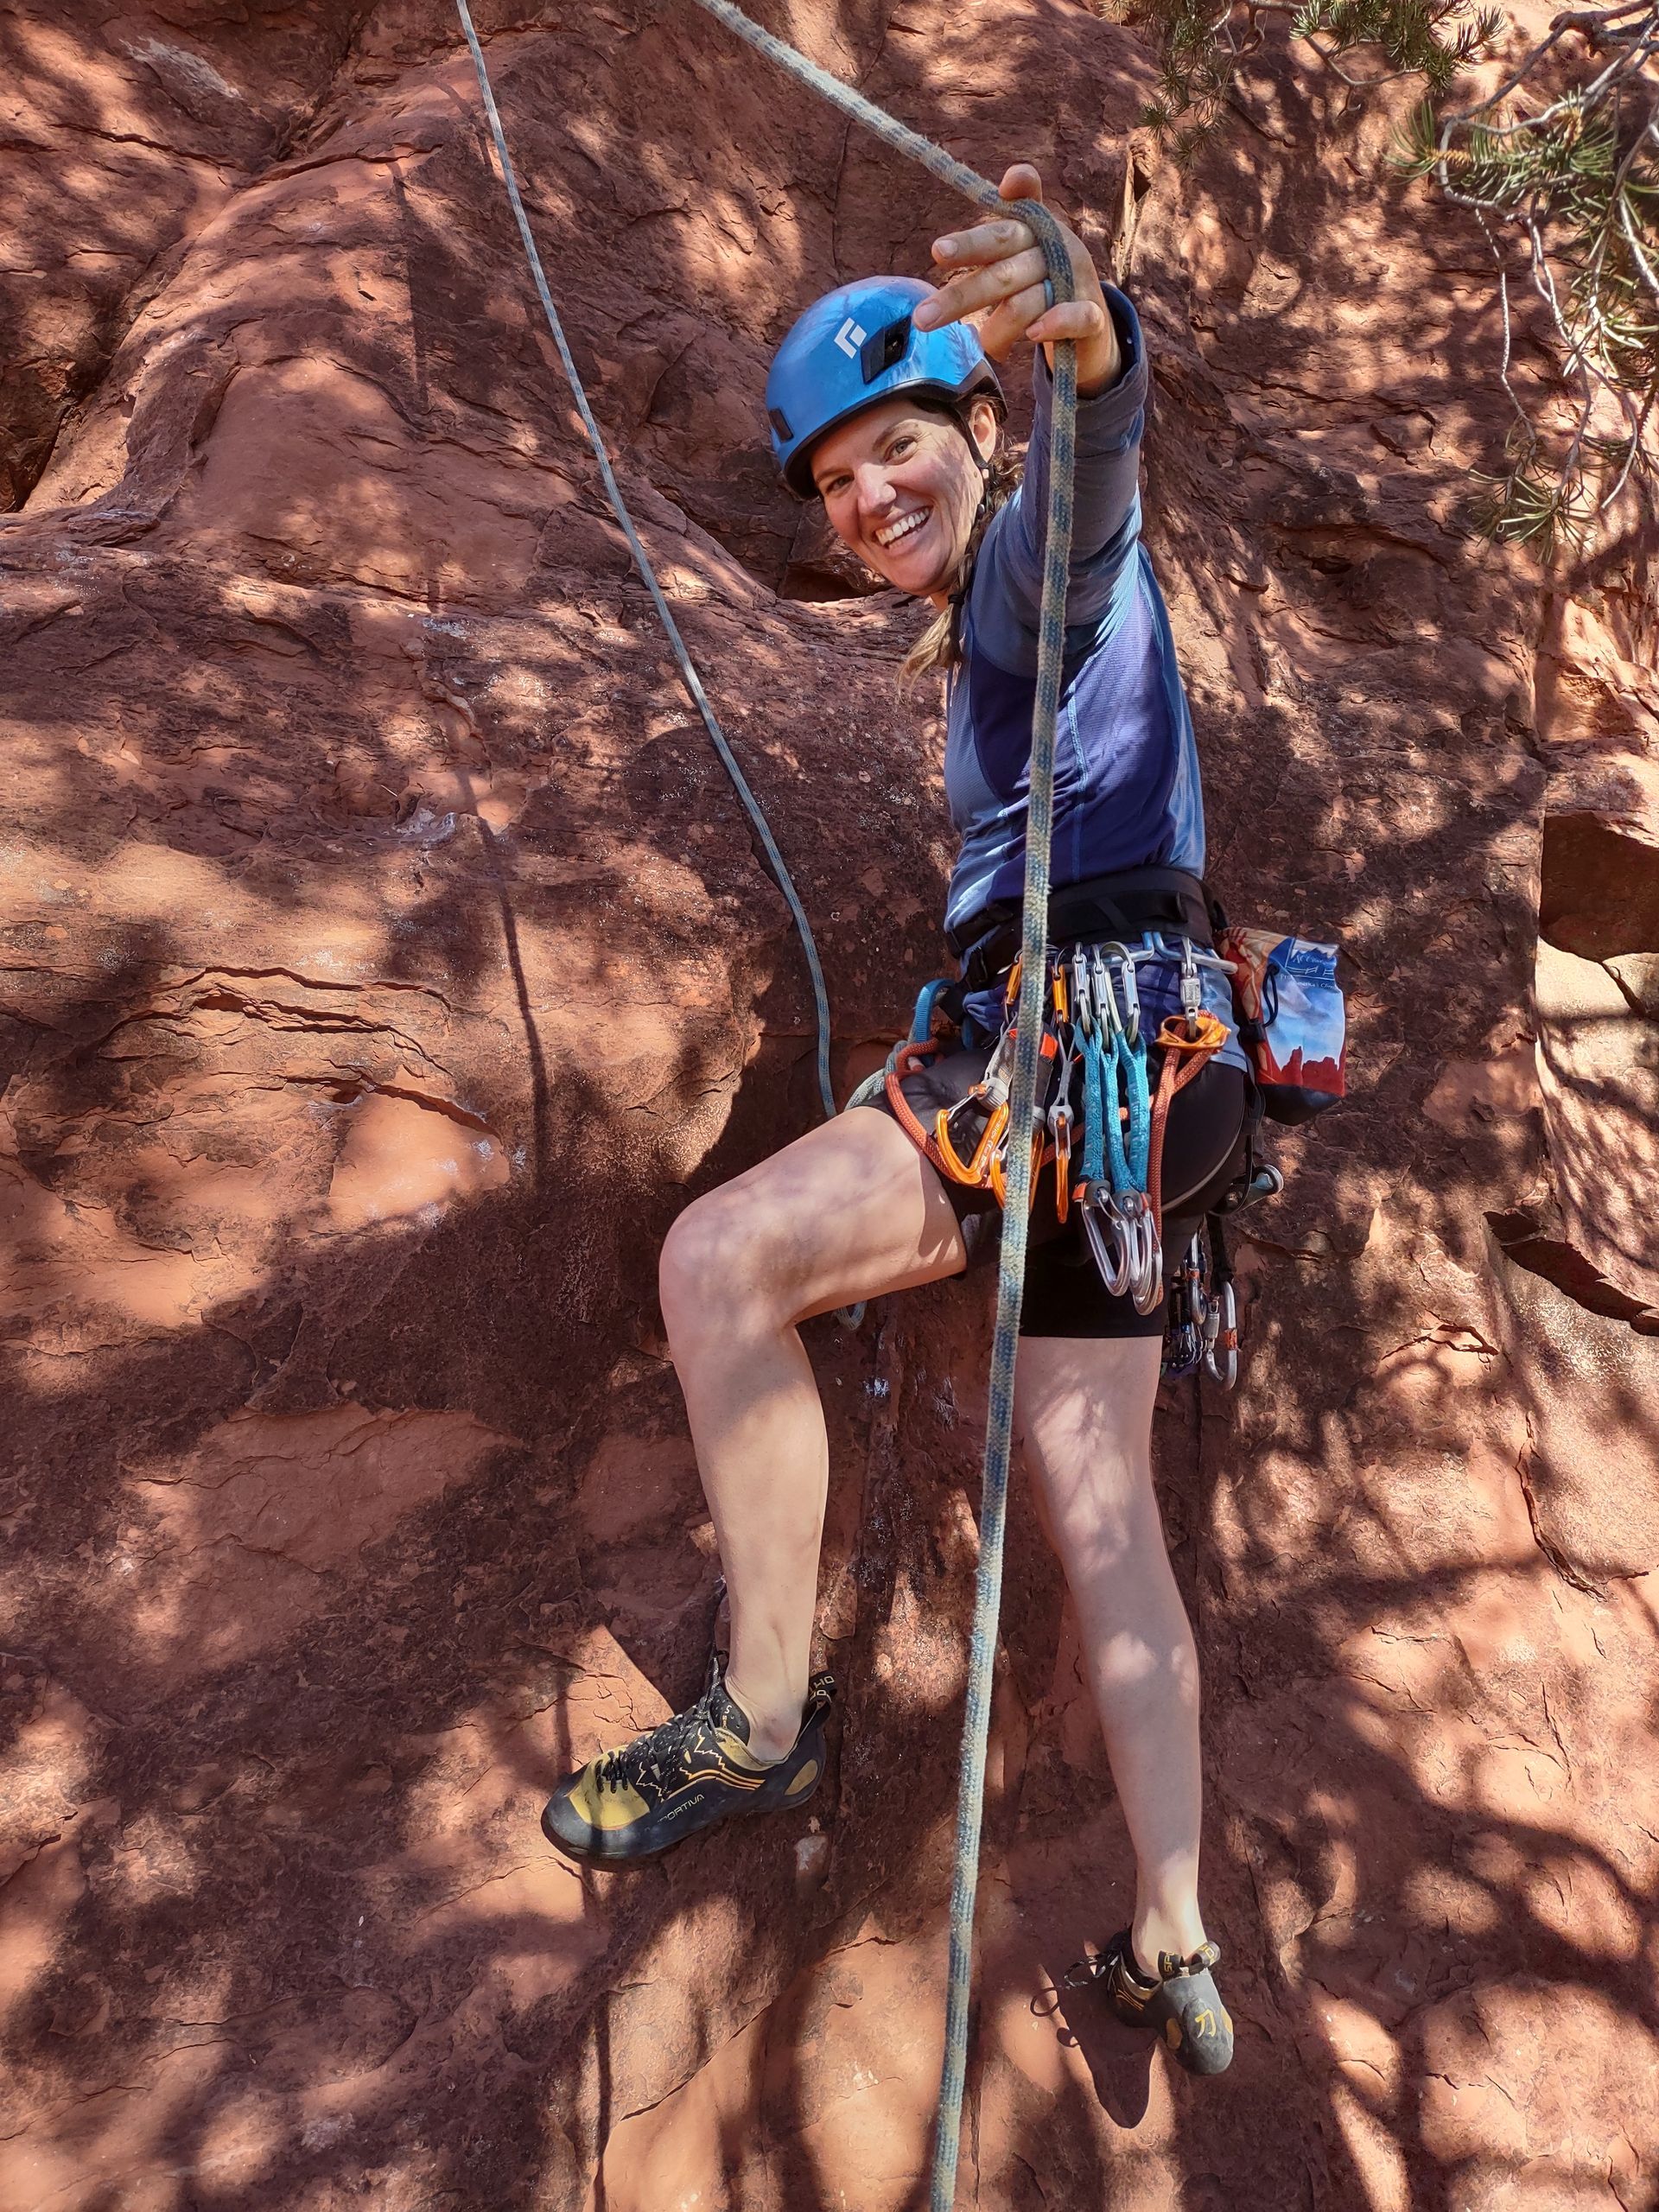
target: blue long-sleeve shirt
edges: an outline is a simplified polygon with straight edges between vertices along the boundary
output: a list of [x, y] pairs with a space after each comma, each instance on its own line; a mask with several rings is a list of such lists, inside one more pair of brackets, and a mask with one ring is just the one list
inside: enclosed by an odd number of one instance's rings
[[[1110, 388], [1078, 402], [1073, 531], [1065, 669], [1057, 728], [1052, 874], [1055, 888], [1122, 869], [1162, 864], [1203, 875], [1205, 856], [1203, 799], [1196, 741], [1165, 604], [1141, 537], [1140, 451], [1150, 379], [1144, 340], [1135, 309], [1121, 291], [1106, 288], [1124, 365]], [[1021, 484], [988, 525], [961, 620], [962, 662], [950, 672], [944, 772], [947, 803], [963, 841], [948, 893], [945, 927], [956, 932], [992, 903], [1020, 900], [1023, 889], [1032, 717], [1037, 671], [1052, 383], [1040, 348], [1035, 356], [1033, 424]], [[1141, 969], [1142, 1006], [1154, 1024], [1179, 1007], [1174, 966], [1159, 962]], [[1243, 1068], [1226, 978], [1206, 969], [1204, 1002], [1230, 1027], [1221, 1060]]]

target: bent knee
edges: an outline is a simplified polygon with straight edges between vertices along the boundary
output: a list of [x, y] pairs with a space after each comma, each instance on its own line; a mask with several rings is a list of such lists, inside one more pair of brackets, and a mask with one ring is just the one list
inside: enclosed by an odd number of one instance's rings
[[664, 1317], [671, 1337], [730, 1327], [740, 1313], [764, 1319], [786, 1315], [792, 1286], [781, 1260], [782, 1243], [768, 1208], [748, 1193], [728, 1185], [693, 1202], [671, 1226], [659, 1260], [659, 1286]]

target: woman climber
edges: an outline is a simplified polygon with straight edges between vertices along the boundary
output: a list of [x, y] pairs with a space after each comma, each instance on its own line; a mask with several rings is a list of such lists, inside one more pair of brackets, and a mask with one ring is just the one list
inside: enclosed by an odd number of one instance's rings
[[[614, 1867], [643, 1860], [733, 1815], [802, 1805], [820, 1779], [830, 1684], [809, 1674], [829, 1460], [824, 1419], [798, 1325], [835, 1308], [953, 1275], [994, 1260], [1001, 1222], [995, 1155], [1013, 1008], [1041, 579], [1052, 344], [1075, 340], [1078, 385], [1075, 515], [1056, 782], [1044, 1157], [1031, 1222], [1016, 1389], [1016, 1425], [1077, 1616], [1094, 1696], [1137, 1865], [1134, 1918], [1092, 1961], [1089, 1976], [1122, 2019], [1157, 2032], [1192, 2072], [1219, 2073], [1233, 2044], [1198, 1902], [1201, 1797], [1198, 1674], [1193, 1641], [1166, 1554], [1151, 1478], [1150, 1433], [1166, 1317], [1153, 1206], [1101, 1164], [1146, 1148], [1147, 1077], [1184, 1049], [1195, 1056], [1159, 1122], [1162, 1248], [1178, 1255], [1243, 1170], [1248, 1079], [1203, 892], [1204, 824], [1196, 747], [1163, 601], [1140, 537], [1139, 454], [1149, 372], [1138, 318], [1067, 230], [1076, 297], [1057, 304], [1033, 232], [1015, 217], [980, 221], [933, 244], [942, 285], [878, 277], [821, 298], [791, 329], [771, 365], [766, 408], [784, 478], [879, 576], [937, 610], [906, 665], [947, 673], [946, 796], [962, 838], [944, 920], [963, 978], [947, 1003], [960, 1034], [905, 1054], [876, 1102], [851, 1109], [683, 1211], [661, 1253], [660, 1300], [730, 1593], [730, 1653], [692, 1707], [566, 1778], [542, 1816], [550, 1840], [583, 1861]], [[1003, 400], [991, 360], [1031, 341], [1036, 421], [1018, 486], [995, 460]], [[1002, 199], [1041, 198], [1038, 172], [1019, 163], [1001, 179]], [[1139, 1037], [1141, 1090], [1118, 1109]]]

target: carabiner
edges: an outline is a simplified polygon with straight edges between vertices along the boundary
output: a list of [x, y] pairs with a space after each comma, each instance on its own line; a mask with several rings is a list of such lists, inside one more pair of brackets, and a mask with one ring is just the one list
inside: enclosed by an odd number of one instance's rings
[[1052, 958], [1050, 969], [1050, 996], [1056, 1023], [1065, 1023], [1069, 1020], [1067, 984], [1064, 961], [1057, 952]]
[[1071, 1199], [1070, 1166], [1071, 1156], [1071, 1136], [1074, 1117], [1068, 1098], [1070, 1058], [1063, 1061], [1061, 1094], [1049, 1109], [1046, 1119], [1051, 1141], [1054, 1147], [1056, 1165], [1056, 1214], [1061, 1224], [1068, 1219]]
[[1190, 938], [1184, 936], [1181, 940], [1181, 960], [1179, 979], [1179, 1000], [1189, 1039], [1198, 1036], [1198, 1017], [1203, 1007], [1202, 985], [1193, 945]]
[[1149, 1315], [1163, 1299], [1162, 1248], [1146, 1193], [1134, 1190], [1116, 1194], [1115, 1205], [1122, 1243], [1125, 1285], [1138, 1313]]
[[1135, 957], [1126, 947], [1120, 944], [1114, 949], [1123, 997], [1123, 1008], [1121, 1026], [1128, 1044], [1133, 1046], [1138, 1043], [1141, 1031], [1141, 1011]]
[[1109, 1294], [1121, 1297], [1130, 1290], [1131, 1274], [1121, 1232], [1122, 1225], [1116, 1196], [1095, 1185], [1084, 1185], [1080, 1192], [1082, 1219], [1090, 1251]]
[[1072, 997], [1075, 1025], [1085, 1037], [1091, 1033], [1094, 1027], [1088, 953], [1084, 946], [1074, 945], [1071, 956]]
[[[990, 1160], [988, 1173], [989, 1185], [1000, 1205], [1007, 1209], [1006, 1155], [1007, 1128], [1005, 1121], [1002, 1137]], [[1027, 1211], [1034, 1210], [1039, 1179], [1045, 1156], [1045, 1138], [1040, 1123], [1033, 1132], [1032, 1141], [1032, 1163], [1028, 1187]]]
[[1238, 1370], [1238, 1338], [1236, 1297], [1232, 1282], [1224, 1283], [1215, 1305], [1216, 1326], [1206, 1330], [1205, 1364], [1212, 1376], [1225, 1390], [1235, 1388]]
[[1123, 1026], [1103, 950], [1099, 944], [1090, 950], [1090, 976], [1096, 1021], [1109, 1040], [1120, 1033]]
[[950, 1128], [952, 1119], [967, 1107], [987, 1105], [988, 1084], [978, 1084], [952, 1108], [940, 1108], [936, 1117], [934, 1140], [945, 1167], [954, 1179], [973, 1187], [984, 1188], [988, 1181], [991, 1161], [1006, 1135], [1010, 1111], [1006, 1098], [990, 1103], [987, 1122], [968, 1160], [963, 1161], [957, 1149]]

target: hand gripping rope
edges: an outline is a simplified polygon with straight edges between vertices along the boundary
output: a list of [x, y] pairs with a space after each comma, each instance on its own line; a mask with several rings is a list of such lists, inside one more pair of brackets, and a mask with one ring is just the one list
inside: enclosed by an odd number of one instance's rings
[[[993, 1669], [1001, 1598], [1015, 1363], [1027, 1235], [1039, 1058], [1043, 1033], [1056, 721], [1060, 689], [1072, 518], [1077, 381], [1075, 345], [1065, 341], [1054, 347], [1054, 392], [1037, 686], [1033, 722], [1016, 1048], [1009, 1097], [1007, 1183], [983, 1475], [980, 1554], [969, 1662], [952, 1897], [945, 2047], [930, 2212], [950, 2212], [955, 2198], [968, 2034], [972, 1940]], [[978, 205], [1023, 220], [1037, 236], [1057, 302], [1075, 296], [1070, 259], [1055, 218], [1038, 202], [1001, 200], [995, 186], [750, 21], [728, 0], [698, 0], [698, 4], [796, 78]]]
[[[983, 1473], [980, 1554], [970, 1649], [950, 1918], [946, 2036], [929, 2212], [950, 2212], [955, 2201], [971, 1985], [972, 1939], [995, 1651], [1001, 1599], [1015, 1365], [1029, 1217], [1039, 1057], [1043, 1033], [1055, 741], [1071, 536], [1077, 389], [1075, 344], [1055, 344], [1048, 503], [1030, 772], [1016, 1048], [1010, 1091], [1007, 1185]], [[712, 713], [620, 498], [555, 310], [516, 183], [467, 0], [456, 0], [507, 190], [545, 314], [616, 512], [676, 652], [683, 677], [761, 839], [806, 948], [819, 1014], [819, 1076], [828, 1113], [835, 1110], [829, 1081], [827, 998], [809, 926], [777, 846]], [[1002, 201], [994, 185], [754, 23], [728, 0], [698, 0], [698, 4], [801, 82], [980, 207], [1022, 219], [1038, 238], [1056, 302], [1075, 296], [1071, 262], [1056, 219], [1038, 201]]]

